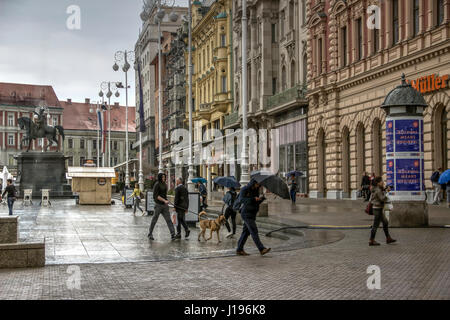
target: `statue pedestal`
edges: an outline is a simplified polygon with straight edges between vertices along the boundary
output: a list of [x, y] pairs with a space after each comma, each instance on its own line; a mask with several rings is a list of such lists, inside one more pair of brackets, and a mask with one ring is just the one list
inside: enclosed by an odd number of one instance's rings
[[23, 152], [18, 154], [14, 157], [17, 161], [17, 172], [16, 187], [22, 197], [25, 189], [33, 189], [33, 197], [42, 197], [41, 189], [50, 189], [50, 198], [67, 197], [73, 197], [70, 184], [67, 183], [65, 162], [66, 158], [61, 152]]

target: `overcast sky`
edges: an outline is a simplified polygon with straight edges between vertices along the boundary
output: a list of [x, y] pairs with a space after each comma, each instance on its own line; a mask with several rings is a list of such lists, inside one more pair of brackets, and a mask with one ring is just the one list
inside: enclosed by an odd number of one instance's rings
[[[102, 81], [125, 81], [124, 72], [113, 72], [114, 54], [117, 50], [133, 50], [142, 24], [139, 17], [142, 7], [142, 0], [0, 0], [0, 82], [52, 85], [60, 101], [72, 98], [72, 101], [83, 102], [86, 97], [94, 101], [100, 100], [98, 93]], [[81, 29], [71, 31], [67, 26], [67, 20], [74, 21], [66, 11], [71, 4], [80, 7]], [[128, 72], [129, 84], [129, 105], [135, 105], [134, 77], [134, 69]], [[120, 98], [111, 97], [111, 102], [119, 102], [125, 105], [125, 93], [123, 89]], [[187, 5], [187, 0], [176, 0], [176, 5]]]

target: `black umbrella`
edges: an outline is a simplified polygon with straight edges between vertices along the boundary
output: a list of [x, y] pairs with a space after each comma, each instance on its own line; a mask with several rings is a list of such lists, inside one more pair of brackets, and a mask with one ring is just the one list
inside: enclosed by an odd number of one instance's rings
[[256, 182], [264, 187], [271, 192], [279, 196], [284, 199], [290, 199], [290, 195], [289, 190], [286, 184], [281, 178], [276, 175], [270, 175], [256, 174], [251, 177], [256, 181]]
[[215, 183], [221, 186], [223, 186], [229, 188], [233, 187], [234, 188], [240, 188], [241, 185], [240, 184], [233, 176], [228, 176], [230, 177], [218, 177], [213, 180], [214, 182]]

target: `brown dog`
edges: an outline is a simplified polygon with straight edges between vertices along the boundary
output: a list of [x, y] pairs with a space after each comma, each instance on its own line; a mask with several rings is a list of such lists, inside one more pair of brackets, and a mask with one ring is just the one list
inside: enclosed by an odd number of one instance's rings
[[[225, 224], [225, 217], [221, 214], [217, 219], [213, 220], [207, 220], [209, 219], [201, 220], [200, 219], [199, 225], [201, 230], [198, 236], [198, 240], [199, 242], [202, 235], [205, 241], [207, 241], [211, 239], [214, 231], [218, 232], [217, 233], [218, 243], [220, 243], [221, 242], [219, 234], [220, 229], [221, 225]], [[205, 235], [206, 229], [210, 229], [210, 237], [206, 240]], [[199, 213], [199, 219], [202, 215], [207, 216], [206, 212], [204, 211], [203, 211]]]

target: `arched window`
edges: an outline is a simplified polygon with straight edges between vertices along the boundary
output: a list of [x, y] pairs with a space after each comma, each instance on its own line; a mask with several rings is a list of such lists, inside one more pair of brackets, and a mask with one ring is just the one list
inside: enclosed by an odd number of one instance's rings
[[241, 103], [239, 93], [239, 84], [237, 83], [235, 83], [235, 98], [236, 96], [234, 104], [235, 106], [235, 110], [238, 110], [238, 108]]
[[294, 28], [295, 16], [294, 7], [294, 3], [295, 2], [291, 1], [289, 3], [289, 26], [290, 30], [293, 30]]
[[290, 82], [291, 80], [290, 86], [291, 88], [295, 86], [296, 82], [295, 76], [296, 74], [296, 69], [295, 71], [296, 65], [294, 60], [292, 60], [291, 65], [291, 74], [290, 79], [291, 77]]
[[433, 121], [434, 123], [434, 145], [435, 157], [434, 170], [441, 168], [444, 170], [448, 169], [448, 147], [449, 149], [448, 140], [448, 113], [445, 109], [445, 107], [443, 104], [439, 104], [436, 108]]
[[373, 161], [373, 171], [377, 177], [382, 175], [382, 143], [381, 126], [381, 122], [378, 118], [374, 120], [372, 130], [372, 146], [373, 146], [372, 150], [373, 154], [372, 153]]
[[356, 133], [356, 148], [357, 170], [357, 182], [361, 179], [366, 169], [365, 166], [365, 129], [363, 123], [359, 122], [357, 126]]
[[282, 91], [285, 91], [286, 89], [286, 68], [284, 65], [282, 68]]
[[348, 127], [344, 127], [342, 134], [342, 180], [343, 186], [342, 184], [343, 198], [350, 197], [351, 188], [350, 167], [350, 135]]
[[317, 145], [318, 177], [317, 183], [318, 193], [320, 194], [319, 197], [325, 197], [326, 189], [326, 151], [325, 134], [323, 129], [321, 128], [319, 131], [317, 139]]
[[303, 56], [303, 84], [306, 84], [307, 80], [307, 56], [305, 53]]

